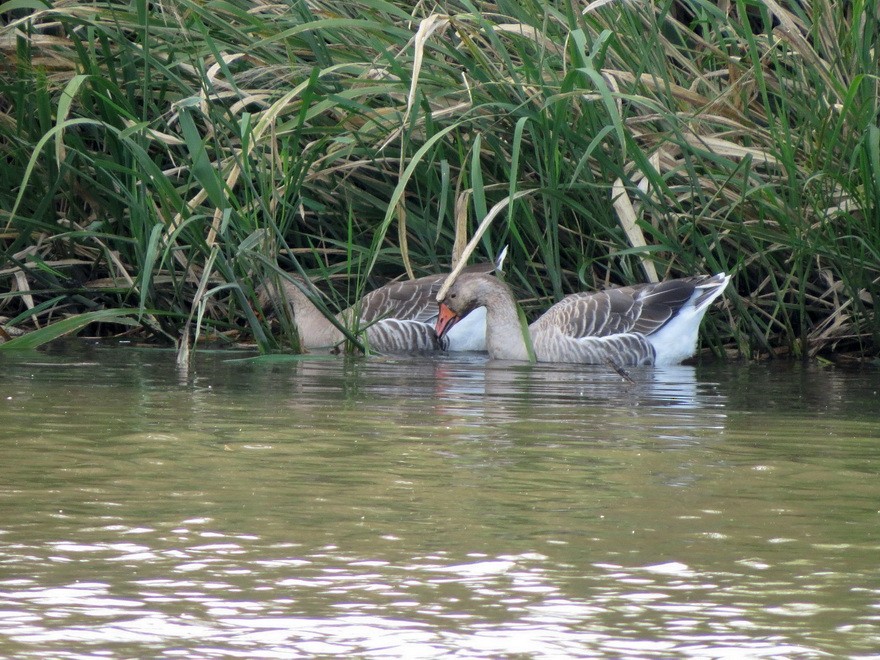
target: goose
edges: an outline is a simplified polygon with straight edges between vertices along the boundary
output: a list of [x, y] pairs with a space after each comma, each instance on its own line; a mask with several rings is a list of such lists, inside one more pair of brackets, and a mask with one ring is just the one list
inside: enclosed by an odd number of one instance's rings
[[678, 364], [695, 353], [700, 323], [709, 306], [725, 290], [731, 276], [722, 272], [711, 276], [696, 276], [656, 283], [613, 288], [593, 293], [577, 293], [564, 297], [524, 331], [510, 287], [496, 278], [463, 273], [449, 289], [439, 305], [439, 312], [435, 328], [441, 339], [475, 308], [483, 306], [487, 309], [486, 330], [487, 350], [491, 358], [509, 360], [530, 360], [526, 340], [530, 339], [536, 360], [540, 362], [661, 366]]
[[[363, 296], [359, 302], [336, 315], [338, 325], [353, 329], [372, 351], [383, 353], [401, 353], [444, 350], [453, 351], [486, 351], [486, 310], [477, 308], [466, 320], [440, 338], [436, 334], [437, 309], [436, 296], [447, 275], [437, 274], [414, 279], [389, 283]], [[268, 282], [258, 287], [259, 302], [264, 309], [280, 300], [285, 300], [295, 322], [302, 349], [309, 350], [337, 346], [346, 339], [338, 326], [326, 317], [304, 292], [305, 282], [296, 275], [280, 281], [280, 289]], [[466, 268], [464, 274], [487, 274], [501, 270], [506, 253], [505, 247], [493, 263], [476, 264]]]

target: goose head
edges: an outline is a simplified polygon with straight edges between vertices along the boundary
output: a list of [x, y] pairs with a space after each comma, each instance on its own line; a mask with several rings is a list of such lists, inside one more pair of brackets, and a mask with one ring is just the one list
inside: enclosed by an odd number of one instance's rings
[[493, 276], [486, 274], [470, 274], [466, 273], [459, 276], [447, 292], [443, 299], [439, 301], [439, 311], [435, 329], [438, 336], [442, 338], [455, 324], [475, 309], [485, 306], [489, 310], [497, 306], [499, 298], [504, 297], [506, 286]]

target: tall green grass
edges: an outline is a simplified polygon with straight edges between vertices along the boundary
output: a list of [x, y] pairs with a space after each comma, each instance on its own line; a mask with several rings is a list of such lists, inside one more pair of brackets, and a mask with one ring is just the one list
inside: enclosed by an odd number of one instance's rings
[[702, 272], [732, 271], [735, 284], [704, 327], [708, 346], [751, 357], [844, 351], [876, 355], [880, 334], [875, 305], [880, 279], [880, 132], [878, 125], [877, 9], [873, 3], [735, 1], [724, 11], [713, 2], [682, 0], [653, 3], [440, 2], [429, 5], [371, 0], [347, 2], [145, 2], [114, 4], [17, 0], [0, 5], [0, 155], [0, 315], [28, 330], [74, 314], [102, 309], [134, 310], [138, 328], [109, 326], [104, 332], [143, 332], [189, 346], [194, 338], [254, 339], [263, 351], [296, 341], [294, 333], [275, 339], [255, 307], [254, 286], [280, 269], [316, 276], [332, 311], [388, 278], [446, 270], [487, 216], [476, 250], [485, 259], [509, 243], [508, 277], [532, 314], [569, 291]]

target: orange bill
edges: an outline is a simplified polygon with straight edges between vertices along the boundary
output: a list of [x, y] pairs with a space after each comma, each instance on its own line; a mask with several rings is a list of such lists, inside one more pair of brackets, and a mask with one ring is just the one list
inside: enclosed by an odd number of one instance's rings
[[443, 303], [439, 303], [439, 312], [435, 327], [435, 330], [438, 338], [442, 338], [461, 317]]

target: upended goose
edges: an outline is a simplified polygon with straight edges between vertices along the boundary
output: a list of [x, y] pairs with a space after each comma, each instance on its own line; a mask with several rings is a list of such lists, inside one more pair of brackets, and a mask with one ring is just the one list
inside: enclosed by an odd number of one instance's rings
[[[731, 275], [720, 273], [712, 276], [697, 276], [656, 283], [615, 288], [593, 293], [575, 293], [564, 298], [528, 327], [536, 361], [599, 364], [610, 362], [619, 365], [668, 365], [677, 364], [695, 353], [700, 323], [709, 305], [725, 290]], [[490, 358], [511, 360], [529, 360], [529, 355], [515, 300], [508, 286], [496, 278], [477, 274], [461, 274], [440, 302], [436, 332], [441, 339], [475, 308], [483, 306], [487, 309], [486, 345]]]
[[[414, 280], [391, 283], [367, 294], [357, 303], [336, 315], [337, 322], [356, 333], [372, 351], [383, 353], [398, 353], [445, 350], [485, 350], [485, 310], [475, 312], [471, 321], [441, 339], [437, 335], [434, 328], [437, 319], [436, 294], [447, 275], [432, 275]], [[302, 348], [306, 350], [335, 347], [346, 341], [343, 332], [329, 320], [295, 283], [282, 279], [280, 297], [275, 285], [265, 284], [260, 287], [259, 295], [261, 306], [266, 308], [270, 302], [283, 298], [291, 311]]]
[[[477, 309], [441, 339], [436, 334], [437, 307], [436, 296], [447, 275], [437, 274], [409, 280], [390, 283], [363, 296], [358, 303], [335, 315], [339, 324], [356, 332], [367, 344], [370, 350], [382, 353], [400, 353], [443, 350], [456, 351], [486, 351], [486, 309]], [[308, 297], [298, 285], [287, 280], [281, 280], [280, 296], [276, 286], [266, 283], [258, 287], [258, 297], [263, 310], [284, 300], [291, 311], [303, 350], [309, 350], [337, 346], [346, 339], [342, 331], [328, 319]], [[486, 263], [469, 266], [463, 271], [466, 275], [482, 273], [489, 277], [491, 272], [501, 269], [506, 253], [506, 247], [498, 256], [494, 264]]]

